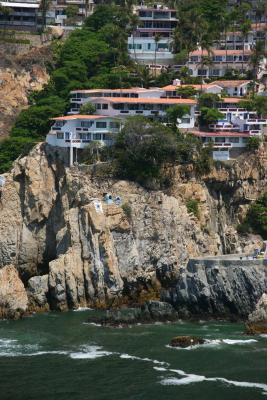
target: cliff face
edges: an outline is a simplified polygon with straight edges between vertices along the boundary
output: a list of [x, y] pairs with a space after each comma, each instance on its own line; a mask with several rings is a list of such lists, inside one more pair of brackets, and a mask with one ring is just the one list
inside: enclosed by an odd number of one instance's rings
[[219, 257], [212, 259], [190, 260], [186, 268], [181, 269], [177, 275], [172, 281], [172, 287], [167, 286], [165, 292], [163, 289], [162, 298], [167, 301], [178, 307], [181, 315], [188, 316], [192, 315], [216, 317], [247, 317], [254, 307], [261, 295], [266, 291], [267, 285], [267, 267], [263, 265], [262, 260], [240, 260], [236, 257], [226, 258], [220, 259]]
[[[20, 111], [28, 106], [28, 97], [31, 91], [39, 91], [48, 82], [49, 77], [46, 71], [45, 64], [46, 60], [50, 58], [50, 51], [48, 47], [28, 49], [27, 52], [14, 54], [10, 54], [3, 46], [0, 49], [0, 90], [1, 94], [0, 105], [0, 136], [7, 136], [12, 125]], [[13, 46], [9, 44], [8, 46]]]
[[[181, 267], [186, 265], [189, 257], [222, 253], [225, 249], [237, 251], [252, 249], [259, 239], [254, 237], [244, 240], [238, 236], [233, 226], [241, 212], [249, 201], [246, 197], [248, 193], [257, 195], [265, 185], [264, 160], [258, 163], [256, 177], [253, 167], [242, 168], [244, 186], [237, 179], [237, 165], [228, 170], [215, 173], [202, 182], [197, 182], [189, 168], [174, 170], [174, 184], [169, 192], [156, 191], [150, 192], [133, 183], [103, 178], [89, 168], [77, 167], [65, 169], [57, 153], [44, 144], [39, 144], [28, 156], [17, 161], [11, 173], [6, 175], [6, 184], [2, 192], [0, 208], [0, 267], [14, 264], [27, 290], [30, 310], [46, 309], [50, 308], [64, 310], [86, 305], [98, 307], [142, 302], [147, 299], [158, 299], [163, 291], [177, 284], [177, 275], [184, 273]], [[185, 203], [190, 198], [198, 199], [200, 206], [200, 219], [188, 213]], [[123, 205], [108, 205], [102, 201], [106, 191], [122, 198]], [[226, 201], [226, 192], [230, 201]]]

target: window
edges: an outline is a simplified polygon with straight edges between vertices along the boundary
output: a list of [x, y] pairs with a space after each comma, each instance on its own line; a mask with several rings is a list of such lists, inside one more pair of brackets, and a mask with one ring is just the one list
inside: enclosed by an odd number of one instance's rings
[[230, 143], [239, 143], [239, 138], [237, 137], [230, 137], [229, 140]]
[[223, 58], [221, 57], [223, 56], [215, 56], [215, 61], [220, 62], [221, 62]]
[[93, 136], [93, 140], [101, 140], [101, 134], [99, 133], [94, 133]]
[[190, 124], [190, 118], [182, 118], [181, 121], [181, 123], [186, 124]]
[[107, 123], [105, 122], [96, 122], [96, 128], [107, 128]]
[[249, 138], [242, 138], [243, 143], [247, 143], [248, 139]]
[[220, 74], [220, 70], [218, 69], [212, 69], [211, 74], [213, 76], [219, 76]]
[[198, 62], [198, 56], [191, 56], [191, 62]]
[[224, 137], [220, 138], [222, 137], [218, 138], [220, 137], [216, 137], [215, 140], [216, 143], [224, 143], [225, 142], [225, 138]]
[[64, 139], [64, 133], [62, 132], [58, 132], [57, 135], [57, 139]]
[[207, 70], [205, 69], [198, 69], [198, 76], [206, 76], [207, 74]]
[[96, 104], [96, 109], [99, 109], [97, 110], [101, 109], [101, 104], [97, 103], [99, 104]]
[[89, 133], [80, 133], [80, 138], [83, 140], [90, 140], [91, 138], [91, 134]]
[[102, 104], [102, 109], [106, 110], [107, 108], [108, 110], [108, 104]]
[[120, 125], [119, 122], [110, 122], [109, 127], [112, 129], [119, 129]]
[[56, 127], [62, 127], [64, 124], [64, 122], [62, 121], [56, 121], [55, 124]]
[[91, 121], [81, 121], [81, 127], [83, 127], [90, 128], [93, 124], [95, 122]]

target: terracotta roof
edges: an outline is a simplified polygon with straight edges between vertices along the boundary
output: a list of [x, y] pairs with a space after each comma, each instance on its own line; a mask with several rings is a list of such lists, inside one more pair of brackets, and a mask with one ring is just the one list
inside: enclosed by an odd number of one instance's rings
[[176, 99], [156, 98], [133, 98], [121, 97], [115, 98], [111, 97], [111, 98], [102, 97], [100, 98], [93, 98], [94, 101], [101, 101], [105, 100], [112, 103], [132, 103], [139, 104], [137, 103], [146, 104], [183, 104], [194, 105], [197, 103], [196, 100], [190, 99]]
[[229, 97], [224, 97], [226, 98], [223, 98], [219, 101], [226, 103], [239, 103], [239, 102], [244, 100], [244, 98], [232, 97], [233, 98]]
[[221, 131], [214, 133], [216, 132], [210, 132], [194, 131], [189, 132], [191, 133], [195, 136], [202, 137], [249, 137], [249, 135], [248, 133], [240, 132], [225, 132]]
[[136, 87], [137, 88], [119, 89], [83, 89], [79, 90], [79, 89], [76, 90], [72, 90], [71, 93], [77, 93], [75, 92], [84, 93], [106, 93], [104, 92], [111, 93], [133, 93], [144, 92], [148, 92], [152, 90], [160, 90], [160, 88], [152, 88], [148, 89]]
[[[243, 50], [221, 50], [213, 49], [209, 52], [206, 50], [196, 50], [190, 53], [189, 55], [192, 56], [199, 56], [204, 55], [202, 56], [222, 55], [222, 56], [227, 54], [228, 55], [243, 55]], [[245, 50], [244, 53], [245, 55], [249, 55], [253, 53], [252, 52], [251, 50]]]
[[267, 23], [260, 23], [256, 24], [257, 23], [253, 24], [252, 23], [251, 28], [254, 29], [259, 30], [263, 30], [267, 28]]
[[248, 80], [219, 80], [212, 82], [212, 84], [219, 85], [223, 87], [224, 88], [236, 87], [241, 86], [247, 84], [248, 84], [252, 81]]
[[114, 117], [99, 115], [86, 115], [76, 114], [74, 115], [69, 115], [58, 117], [52, 118], [52, 120], [59, 121], [77, 120], [90, 120], [108, 118], [112, 118]]
[[205, 89], [217, 86], [218, 88], [220, 85], [213, 83], [209, 83], [211, 84], [202, 84], [204, 85], [198, 84], [185, 84], [174, 86], [176, 85], [168, 85], [164, 87], [162, 87], [163, 90], [168, 91], [175, 91], [181, 87], [192, 87], [197, 90], [201, 89], [202, 86], [202, 89]]

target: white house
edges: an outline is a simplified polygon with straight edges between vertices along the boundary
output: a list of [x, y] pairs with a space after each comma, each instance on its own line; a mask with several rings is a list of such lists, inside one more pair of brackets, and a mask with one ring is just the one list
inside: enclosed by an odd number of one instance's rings
[[63, 148], [70, 148], [70, 165], [73, 165], [73, 149], [79, 150], [84, 148], [89, 145], [89, 142], [96, 141], [103, 145], [111, 145], [113, 142], [116, 135], [121, 129], [121, 121], [118, 119], [100, 115], [70, 115], [53, 118], [54, 123], [51, 128], [46, 138], [46, 142], [52, 146]]
[[178, 84], [180, 85], [173, 84], [162, 87], [162, 88], [165, 92], [164, 97], [171, 98], [178, 98], [177, 89], [187, 87], [192, 87], [197, 91], [201, 92], [206, 93], [220, 94], [221, 93], [223, 89], [219, 84], [215, 83], [212, 83], [208, 84], [202, 84], [204, 85], [198, 84]]
[[156, 4], [153, 7], [145, 6], [136, 7], [135, 11], [140, 21], [136, 29], [128, 39], [128, 50], [131, 57], [132, 58], [137, 61], [149, 65], [153, 65], [165, 66], [171, 64], [174, 57], [172, 53], [172, 33], [177, 25], [177, 21], [176, 10]]
[[164, 94], [164, 90], [159, 88], [153, 88], [149, 89], [141, 88], [130, 88], [128, 89], [103, 89], [81, 90], [75, 90], [70, 92], [71, 97], [70, 100], [70, 109], [69, 114], [73, 114], [78, 113], [81, 106], [86, 103], [91, 102], [92, 98], [103, 97], [107, 98], [112, 97], [119, 98], [117, 97], [130, 98], [149, 98], [162, 97]]
[[196, 77], [210, 78], [217, 77], [223, 77], [228, 70], [232, 69], [240, 73], [243, 71], [245, 72], [250, 70], [250, 61], [252, 53], [251, 50], [221, 50], [213, 49], [209, 52], [206, 50], [200, 50], [202, 49], [193, 51], [189, 55], [189, 59], [187, 63], [189, 70], [191, 76]]
[[178, 122], [178, 127], [184, 129], [189, 129], [194, 127], [195, 123], [195, 114], [196, 100], [191, 99], [155, 98], [126, 98], [122, 97], [114, 98], [116, 97], [108, 98], [103, 97], [101, 98], [92, 98], [91, 103], [96, 105], [96, 113], [103, 114], [113, 117], [119, 116], [121, 117], [134, 116], [139, 115], [149, 117], [153, 117], [156, 119], [163, 119], [166, 114], [166, 110], [171, 107], [177, 105], [182, 105], [189, 106], [190, 111], [189, 114], [184, 116], [180, 122]]
[[250, 136], [248, 133], [238, 132], [210, 132], [192, 131], [192, 134], [197, 137], [202, 141], [204, 146], [208, 146], [212, 144], [213, 149], [213, 159], [218, 160], [225, 161], [235, 157], [243, 152], [246, 147]]
[[227, 95], [231, 96], [231, 97], [235, 96], [239, 97], [246, 96], [253, 81], [249, 80], [220, 80], [212, 82], [213, 85], [218, 85], [220, 86], [226, 91]]

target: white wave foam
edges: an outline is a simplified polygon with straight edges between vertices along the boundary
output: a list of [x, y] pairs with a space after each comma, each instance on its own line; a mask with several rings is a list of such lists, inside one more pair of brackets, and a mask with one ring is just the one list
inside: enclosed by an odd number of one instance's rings
[[149, 362], [155, 364], [168, 366], [169, 365], [168, 363], [153, 359], [147, 358], [142, 358], [140, 357], [127, 354], [123, 354], [125, 353], [121, 354], [120, 353], [120, 358], [125, 359], [137, 360], [142, 361]]
[[84, 325], [90, 325], [100, 327], [102, 327], [102, 325], [98, 323], [90, 322], [83, 322]]
[[267, 338], [267, 334], [261, 334], [260, 337], [265, 338]]
[[80, 312], [94, 310], [92, 308], [86, 307], [79, 307], [79, 308], [72, 310], [75, 312]]
[[257, 340], [255, 339], [240, 340], [228, 339], [205, 339], [205, 340], [204, 344], [198, 344], [186, 347], [175, 347], [168, 345], [165, 346], [165, 347], [177, 350], [194, 350], [199, 348], [214, 347], [218, 347], [223, 344], [232, 345], [242, 345], [249, 344], [257, 342]]
[[106, 356], [109, 356], [113, 354], [114, 353], [102, 350], [102, 347], [96, 346], [86, 346], [82, 351], [73, 353], [70, 353], [70, 357], [73, 359], [94, 359]]
[[226, 344], [232, 345], [239, 344], [248, 344], [257, 342], [258, 341], [254, 339], [240, 340], [227, 339], [223, 339], [222, 342]]
[[163, 367], [156, 367], [154, 366], [153, 368], [158, 371], [167, 371], [167, 369]]
[[225, 378], [220, 377], [208, 378], [202, 375], [188, 374], [184, 371], [180, 370], [170, 369], [169, 371], [177, 374], [183, 376], [180, 378], [172, 377], [163, 379], [160, 383], [163, 385], [185, 385], [193, 383], [197, 383], [205, 381], [212, 382], [220, 382], [224, 383], [238, 387], [250, 388], [254, 388], [261, 389], [263, 394], [267, 394], [267, 384], [250, 382], [237, 381], [233, 380], [229, 380]]

